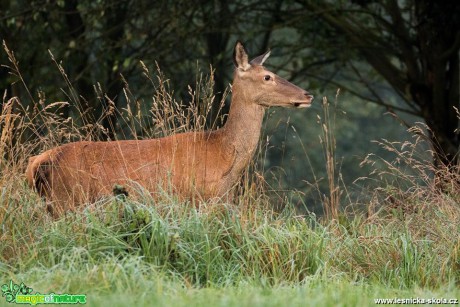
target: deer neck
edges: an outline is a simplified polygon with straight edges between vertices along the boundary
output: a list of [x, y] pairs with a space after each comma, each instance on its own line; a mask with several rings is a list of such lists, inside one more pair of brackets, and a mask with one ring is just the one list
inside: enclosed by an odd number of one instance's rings
[[226, 141], [233, 145], [237, 153], [236, 164], [238, 165], [237, 169], [246, 167], [246, 166], [252, 158], [257, 147], [261, 132], [261, 130], [264, 114], [264, 107], [249, 101], [245, 95], [240, 93], [234, 83], [232, 90], [232, 99], [229, 113], [227, 121], [222, 130], [223, 136]]

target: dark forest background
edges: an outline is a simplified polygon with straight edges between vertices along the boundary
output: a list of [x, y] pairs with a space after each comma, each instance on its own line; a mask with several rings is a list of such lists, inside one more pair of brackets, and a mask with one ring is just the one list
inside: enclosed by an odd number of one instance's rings
[[[251, 56], [256, 56], [271, 48], [272, 54], [265, 66], [314, 94], [316, 98], [314, 107], [308, 110], [270, 109], [267, 113], [262, 144], [261, 170], [271, 187], [277, 190], [297, 190], [296, 198], [300, 201], [313, 197], [309, 192], [326, 181], [325, 156], [319, 137], [322, 130], [317, 118], [322, 116], [321, 104], [323, 95], [332, 103], [336, 118], [335, 129], [337, 164], [342, 174], [341, 181], [351, 188], [357, 178], [369, 176], [375, 166], [359, 164], [370, 153], [391, 158], [391, 153], [371, 141], [383, 139], [403, 141], [412, 137], [406, 131], [417, 122], [425, 122], [429, 137], [427, 144], [433, 151], [434, 166], [455, 169], [459, 164], [459, 85], [460, 5], [454, 1], [365, 1], [255, 0], [233, 1], [220, 0], [204, 1], [82, 0], [0, 1], [0, 38], [18, 60], [23, 82], [14, 70], [5, 50], [0, 53], [0, 87], [4, 103], [11, 97], [19, 97], [25, 109], [32, 110], [40, 102], [45, 105], [60, 101], [75, 101], [60, 111], [63, 118], [71, 117], [81, 125], [98, 121], [108, 131], [102, 138], [131, 138], [130, 131], [125, 129], [120, 114], [102, 116], [113, 101], [118, 109], [126, 108], [125, 80], [141, 104], [151, 105], [152, 88], [142, 76], [141, 60], [152, 72], [159, 65], [177, 100], [190, 101], [188, 85], [195, 86], [198, 73], [210, 74], [210, 67], [215, 70], [214, 84], [215, 106], [208, 119], [208, 126], [214, 123], [220, 99], [231, 80], [233, 70], [232, 49], [237, 39], [242, 40]], [[61, 64], [76, 94], [76, 99], [69, 99], [68, 85], [55, 63]], [[25, 141], [38, 136], [30, 134]]]

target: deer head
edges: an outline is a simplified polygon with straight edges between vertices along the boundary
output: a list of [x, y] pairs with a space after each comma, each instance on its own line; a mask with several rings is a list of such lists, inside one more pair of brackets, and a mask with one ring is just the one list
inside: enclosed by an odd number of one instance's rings
[[311, 106], [313, 96], [308, 92], [291, 83], [275, 74], [265, 69], [263, 64], [270, 54], [270, 50], [250, 61], [248, 59], [248, 55], [242, 43], [238, 41], [235, 46], [233, 57], [234, 63], [236, 67], [235, 71], [234, 80], [232, 87], [234, 93], [238, 92], [239, 95], [243, 95], [245, 101], [257, 104], [265, 107], [276, 106], [302, 108]]

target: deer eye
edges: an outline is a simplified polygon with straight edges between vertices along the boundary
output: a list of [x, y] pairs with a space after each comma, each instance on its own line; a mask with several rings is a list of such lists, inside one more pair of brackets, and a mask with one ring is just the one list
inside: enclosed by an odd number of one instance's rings
[[265, 75], [264, 78], [265, 81], [269, 81], [271, 78], [271, 76], [269, 75]]

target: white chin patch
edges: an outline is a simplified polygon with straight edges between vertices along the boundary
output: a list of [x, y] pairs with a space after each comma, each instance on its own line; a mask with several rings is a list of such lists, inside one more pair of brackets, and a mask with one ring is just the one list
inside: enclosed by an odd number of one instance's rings
[[309, 108], [311, 105], [312, 104], [302, 103], [294, 103], [293, 106], [297, 108]]

